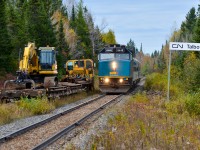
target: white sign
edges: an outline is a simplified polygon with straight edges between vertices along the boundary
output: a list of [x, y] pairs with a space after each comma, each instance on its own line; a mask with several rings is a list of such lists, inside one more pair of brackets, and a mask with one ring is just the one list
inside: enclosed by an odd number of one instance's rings
[[170, 42], [170, 50], [183, 50], [187, 51], [185, 50], [190, 51], [200, 51], [200, 43], [189, 43], [175, 42]]

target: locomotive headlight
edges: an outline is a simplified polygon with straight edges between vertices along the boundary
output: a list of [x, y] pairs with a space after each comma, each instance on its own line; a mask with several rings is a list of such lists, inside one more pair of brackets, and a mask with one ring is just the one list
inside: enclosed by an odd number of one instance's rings
[[105, 78], [105, 83], [109, 83], [110, 79], [109, 81], [109, 78]]
[[122, 83], [123, 81], [123, 79], [120, 79], [119, 82]]
[[116, 62], [112, 62], [112, 67], [114, 71], [117, 67], [117, 63]]

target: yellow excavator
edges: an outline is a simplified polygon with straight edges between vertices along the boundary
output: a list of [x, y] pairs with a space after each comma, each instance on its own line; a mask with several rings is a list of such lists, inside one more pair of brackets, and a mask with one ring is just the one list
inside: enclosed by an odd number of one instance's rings
[[19, 64], [19, 70], [16, 72], [18, 76], [16, 80], [9, 80], [5, 81], [4, 85], [4, 89], [6, 89], [10, 82], [21, 86], [27, 89], [33, 89], [37, 88], [46, 87], [45, 88], [53, 86], [57, 86], [58, 82], [57, 74], [58, 74], [57, 70], [57, 66], [56, 55], [55, 47], [48, 47], [50, 46], [44, 47], [40, 47], [36, 49], [35, 43], [28, 43], [24, 50], [23, 57], [20, 61]]

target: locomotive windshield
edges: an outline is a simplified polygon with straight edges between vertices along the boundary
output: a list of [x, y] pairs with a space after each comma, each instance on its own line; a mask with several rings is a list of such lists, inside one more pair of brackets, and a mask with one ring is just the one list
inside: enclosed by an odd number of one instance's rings
[[113, 53], [107, 53], [105, 54], [101, 54], [100, 57], [101, 60], [110, 59], [114, 59], [115, 58], [115, 54]]
[[107, 53], [103, 54], [100, 54], [100, 59], [103, 60], [115, 59], [119, 59], [128, 60], [130, 59], [130, 54], [126, 53], [127, 54], [115, 53]]
[[129, 54], [116, 54], [115, 58], [116, 56], [116, 59], [124, 59], [129, 60]]

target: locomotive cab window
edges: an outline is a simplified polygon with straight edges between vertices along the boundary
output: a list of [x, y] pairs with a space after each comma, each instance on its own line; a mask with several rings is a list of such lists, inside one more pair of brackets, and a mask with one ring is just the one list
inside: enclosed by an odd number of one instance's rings
[[115, 58], [114, 53], [108, 53], [104, 54], [101, 54], [100, 57], [101, 60], [112, 59], [114, 59]]
[[130, 59], [130, 55], [128, 54], [119, 54], [117, 53], [115, 57], [117, 59], [122, 59], [129, 60]]

